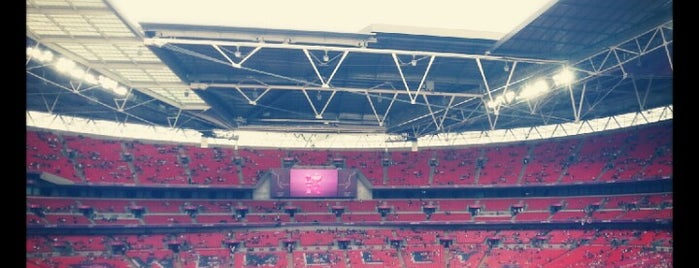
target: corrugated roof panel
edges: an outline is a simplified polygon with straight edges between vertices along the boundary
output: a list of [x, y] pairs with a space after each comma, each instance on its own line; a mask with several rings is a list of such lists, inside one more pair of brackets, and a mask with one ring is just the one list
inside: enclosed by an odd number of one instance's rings
[[120, 51], [124, 53], [129, 60], [134, 62], [141, 63], [161, 63], [160, 59], [141, 43], [135, 43], [133, 44], [114, 44]]
[[37, 6], [56, 7], [69, 7], [70, 5], [71, 4], [64, 0], [32, 0], [33, 4]]
[[85, 47], [84, 45], [76, 43], [58, 43], [56, 44], [60, 46], [74, 54], [75, 54], [89, 61], [98, 61], [99, 57]]
[[166, 67], [164, 65], [164, 68], [156, 70], [157, 69], [150, 69], [146, 70], [147, 73], [153, 77], [155, 81], [160, 82], [181, 82], [180, 78], [176, 76], [173, 72]]
[[107, 16], [99, 15], [101, 16], [94, 15], [86, 16], [89, 21], [94, 27], [96, 29], [106, 37], [127, 37], [134, 36], [134, 34], [118, 17], [114, 16]]
[[55, 29], [50, 29], [46, 28], [44, 29], [38, 28], [36, 29], [32, 29], [31, 31], [35, 34], [41, 36], [61, 35], [65, 35], [65, 32], [61, 30]]
[[204, 105], [206, 104], [198, 95], [194, 93], [187, 87], [177, 87], [161, 88], [156, 87], [152, 88], [147, 88], [152, 92], [167, 98], [172, 99], [181, 104], [189, 104]]
[[88, 7], [92, 8], [101, 7], [106, 7], [106, 6], [103, 0], [69, 0], [70, 4], [75, 7]]
[[100, 36], [99, 31], [91, 25], [89, 23], [82, 15], [73, 15], [57, 14], [55, 15], [49, 15], [56, 23], [56, 24], [67, 32], [67, 35], [76, 36]]
[[150, 76], [143, 70], [141, 69], [131, 68], [129, 69], [113, 69], [113, 71], [121, 76], [131, 82], [150, 82], [154, 79]]
[[101, 60], [108, 61], [122, 61], [126, 59], [126, 55], [123, 53], [116, 47], [112, 44], [85, 44], [86, 48], [96, 54]]
[[38, 35], [65, 35], [65, 32], [57, 25], [47, 16], [42, 14], [27, 14], [26, 18], [26, 22], [28, 30]]

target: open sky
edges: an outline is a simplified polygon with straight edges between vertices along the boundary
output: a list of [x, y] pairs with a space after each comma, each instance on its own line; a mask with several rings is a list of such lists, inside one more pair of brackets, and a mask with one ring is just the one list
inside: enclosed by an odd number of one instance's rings
[[441, 0], [419, 1], [373, 0], [334, 1], [330, 0], [253, 0], [247, 1], [219, 0], [112, 0], [109, 2], [133, 23], [148, 22], [219, 26], [266, 28], [278, 29], [324, 31], [356, 33], [370, 25], [377, 24], [435, 28], [452, 30], [492, 32], [497, 37], [502, 37], [520, 25], [542, 8], [547, 7], [557, 0]]

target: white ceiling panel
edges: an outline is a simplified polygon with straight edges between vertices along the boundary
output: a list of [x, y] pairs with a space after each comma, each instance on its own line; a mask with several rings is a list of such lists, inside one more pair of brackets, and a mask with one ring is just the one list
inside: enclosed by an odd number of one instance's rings
[[164, 68], [160, 69], [150, 69], [146, 70], [147, 73], [153, 77], [156, 82], [179, 82], [181, 81], [172, 71], [167, 68]]
[[128, 69], [113, 69], [113, 71], [121, 76], [131, 82], [150, 82], [154, 79], [143, 70], [141, 69], [137, 69], [132, 68]]
[[78, 43], [57, 43], [57, 46], [58, 45], [74, 54], [91, 62], [98, 61], [100, 58], [94, 53], [88, 49], [83, 45]]
[[191, 104], [201, 106], [205, 105], [204, 101], [191, 91], [187, 85], [169, 87], [181, 83], [180, 79], [149, 49], [144, 45], [140, 37], [117, 14], [104, 0], [26, 0], [27, 11], [26, 20], [28, 37], [35, 38], [38, 43], [52, 49], [66, 57], [87, 65], [92, 70], [103, 74], [119, 76], [111, 78], [126, 83], [135, 83], [142, 86], [156, 85], [156, 88], [140, 88], [149, 94], [170, 103]]

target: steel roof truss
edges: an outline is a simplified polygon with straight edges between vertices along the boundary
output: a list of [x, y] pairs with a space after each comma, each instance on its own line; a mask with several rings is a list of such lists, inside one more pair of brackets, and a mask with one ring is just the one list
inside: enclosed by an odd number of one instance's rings
[[[668, 45], [672, 44], [674, 40], [666, 40], [662, 29], [666, 29], [666, 25], [673, 23], [669, 22], [651, 30], [634, 37], [617, 45], [608, 48], [600, 52], [588, 57], [574, 63], [571, 67], [577, 71], [588, 73], [588, 76], [578, 80], [578, 82], [609, 71], [633, 60], [635, 60], [657, 49], [664, 48], [669, 57]], [[605, 67], [607, 58], [609, 58], [610, 53], [618, 53], [620, 52], [632, 55], [625, 59], [617, 59], [617, 63]], [[595, 59], [601, 58], [603, 54], [605, 55], [602, 61], [595, 65]], [[592, 66], [592, 70], [586, 69], [586, 61]], [[639, 50], [637, 51], [631, 51], [632, 46]], [[656, 40], [659, 35], [661, 40]], [[660, 36], [657, 32], [661, 32]], [[671, 62], [671, 58], [668, 58]]]
[[324, 112], [327, 108], [329, 104], [332, 100], [334, 96], [337, 91], [336, 90], [332, 90], [330, 97], [326, 100], [324, 105], [320, 112], [318, 112], [313, 102], [308, 94], [306, 89], [302, 88], [301, 90], [306, 98], [312, 109], [315, 115], [316, 120], [317, 119], [323, 119], [323, 114]]
[[[486, 89], [486, 92], [490, 101], [493, 101], [493, 99], [491, 91], [485, 74], [480, 60], [479, 58], [476, 58], [476, 62], [481, 76]], [[499, 114], [499, 110], [494, 110], [495, 120], [491, 119], [490, 113], [487, 106], [485, 106], [484, 109], [488, 118], [489, 125], [491, 130], [494, 130], [497, 120]]]
[[303, 51], [312, 67], [321, 83], [321, 87], [326, 88], [330, 88], [330, 85], [329, 85], [337, 71], [343, 62], [349, 52], [350, 51], [344, 51], [340, 59], [333, 70], [331, 74], [326, 81], [320, 73], [313, 58], [310, 53], [308, 49], [304, 48]]
[[446, 108], [437, 128], [438, 130], [442, 130], [444, 125], [444, 122], [447, 117], [449, 110], [452, 106], [452, 104], [455, 98], [453, 95], [450, 99], [449, 103], [448, 103]]
[[154, 37], [150, 38], [144, 38], [144, 45], [164, 46], [168, 44], [208, 45], [231, 46], [240, 46], [300, 50], [304, 49], [315, 50], [342, 51], [375, 54], [391, 54], [414, 55], [437, 56], [447, 58], [470, 59], [478, 59], [500, 61], [517, 61], [538, 64], [561, 64], [565, 63], [564, 61], [532, 58], [514, 57], [510, 57], [490, 55], [445, 52], [423, 51], [415, 51], [395, 49], [388, 49], [361, 47], [345, 47], [321, 45], [308, 45], [302, 44], [280, 43], [241, 42], [232, 41], [177, 38], [171, 38]]
[[141, 106], [149, 103], [152, 102], [156, 101], [155, 97], [154, 99], [153, 97], [152, 99], [138, 103], [129, 107], [125, 107], [126, 102], [124, 102], [124, 105], [122, 107], [123, 111], [125, 111]]
[[[663, 47], [664, 47], [669, 64], [670, 68], [674, 70], [673, 67], [672, 57], [669, 51], [668, 46], [670, 43], [666, 38], [664, 31], [662, 26], [657, 30], [660, 32], [663, 43]], [[672, 30], [672, 28], [669, 28], [669, 30]]]
[[402, 65], [396, 53], [391, 53], [400, 76], [410, 100], [410, 104], [416, 104], [417, 94], [418, 96], [424, 84], [426, 78], [431, 68], [433, 62], [435, 58], [435, 55], [432, 55], [426, 69], [418, 86], [415, 90], [415, 95], [412, 95], [410, 87], [407, 82], [403, 73], [401, 66]]
[[251, 52], [246, 54], [239, 62], [236, 62], [228, 56], [228, 54], [223, 51], [222, 50], [218, 45], [214, 44], [212, 44], [212, 48], [213, 47], [223, 56], [228, 60], [231, 66], [235, 68], [241, 68], [243, 63], [249, 59], [251, 57], [258, 51], [262, 48], [258, 46], [254, 48]]
[[[394, 88], [379, 88], [375, 87], [367, 88], [341, 87], [324, 88], [319, 86], [311, 86], [307, 85], [303, 86], [289, 85], [270, 85], [264, 84], [271, 90], [294, 90], [299, 91], [303, 89], [323, 91], [340, 91], [361, 94], [365, 92], [380, 94], [408, 94], [404, 91], [397, 90]], [[222, 83], [190, 83], [189, 87], [193, 89], [205, 89], [209, 87], [232, 88], [238, 87], [243, 88], [251, 88], [260, 87], [260, 84], [244, 84]], [[479, 98], [483, 96], [479, 94], [456, 92], [436, 92], [424, 91], [420, 93], [429, 96], [441, 96], [471, 98]]]
[[[379, 117], [375, 106], [371, 98], [371, 96], [368, 92], [368, 91], [364, 93], [366, 94], [365, 95], [376, 118], [379, 125], [379, 126], [383, 126], [386, 118], [393, 104], [396, 100], [398, 93], [394, 93], [388, 106], [382, 117]], [[381, 96], [378, 97], [381, 98]]]
[[176, 115], [174, 116], [168, 116], [167, 119], [168, 123], [171, 129], [172, 128], [176, 128], [177, 126], [178, 121], [182, 112], [182, 109], [178, 109], [178, 111]]
[[[408, 120], [400, 123], [395, 125], [398, 127], [417, 121], [433, 114], [434, 113], [427, 113]], [[452, 107], [456, 107], [466, 103], [470, 101], [476, 99], [474, 98], [471, 98], [464, 100], [456, 104], [452, 105]], [[434, 112], [437, 113], [444, 111], [442, 110], [438, 110]], [[479, 102], [479, 105], [483, 103], [481, 102]], [[473, 109], [471, 112], [473, 113]], [[399, 93], [394, 93], [397, 94]], [[458, 110], [461, 111], [463, 110]]]
[[[253, 105], [257, 105], [258, 101], [268, 92], [271, 90], [271, 87], [267, 86], [263, 92], [258, 94], [257, 95], [254, 100], [249, 97], [248, 97], [246, 93], [242, 91], [241, 87], [237, 86], [233, 86], [248, 102], [248, 104]], [[258, 90], [256, 89], [258, 88], [253, 88], [254, 91]], [[253, 95], [254, 96], [255, 96], [254, 92]]]
[[136, 116], [132, 114], [121, 111], [118, 111], [117, 107], [114, 107], [110, 105], [103, 103], [96, 99], [85, 95], [80, 92], [50, 80], [39, 75], [33, 73], [28, 70], [26, 73], [37, 78], [53, 85], [59, 88], [66, 90], [86, 99], [92, 102], [110, 109], [114, 111], [121, 112], [126, 114], [148, 124], [154, 126], [155, 124], [143, 118]]
[[[437, 121], [436, 116], [435, 118], [435, 113], [432, 109], [431, 106], [432, 106], [425, 95], [422, 95], [428, 110], [433, 122], [434, 123], [437, 130], [438, 130], [440, 129], [440, 125]], [[445, 111], [447, 110], [446, 108]]]
[[652, 77], [649, 79], [643, 98], [640, 97], [640, 93], [637, 86], [635, 77], [631, 77], [631, 79], [634, 90], [639, 106], [639, 110], [641, 110], [641, 111], [645, 109], [645, 105], [650, 92], [653, 79]]
[[624, 81], [624, 80], [623, 76], [617, 83], [608, 89], [606, 93], [593, 102], [587, 112], [593, 111], [595, 107], [599, 104], [615, 89]]

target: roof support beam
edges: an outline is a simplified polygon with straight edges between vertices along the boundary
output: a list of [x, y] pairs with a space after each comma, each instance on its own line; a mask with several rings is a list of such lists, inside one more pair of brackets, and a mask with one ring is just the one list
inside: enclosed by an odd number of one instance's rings
[[319, 114], [314, 104], [310, 98], [306, 90], [307, 89], [301, 89], [302, 92], [306, 98], [314, 113], [316, 118], [318, 119], [322, 119], [322, 115]]
[[323, 119], [323, 115], [329, 104], [332, 100], [335, 95], [336, 91], [332, 91], [330, 97], [326, 100], [324, 105], [320, 112], [318, 112], [313, 102], [308, 94], [306, 89], [302, 89], [301, 91], [302, 91], [313, 111], [316, 119]]
[[652, 78], [649, 79], [645, 92], [644, 96], [641, 98], [639, 90], [637, 86], [636, 79], [635, 77], [631, 77], [631, 80], [636, 98], [639, 105], [640, 111], [642, 111], [645, 109], [645, 105], [650, 91], [653, 80]]
[[[429, 116], [432, 116], [433, 113], [438, 113], [444, 111], [444, 109], [440, 109], [430, 113], [421, 115], [416, 117], [397, 124], [393, 127], [399, 127], [404, 126], [417, 121], [425, 118]], [[477, 98], [473, 97], [475, 98], [469, 98], [452, 105], [450, 106], [453, 107], [457, 107], [461, 105], [465, 104], [473, 100], [476, 100]], [[479, 101], [481, 99], [479, 98], [478, 98]]]
[[116, 112], [124, 113], [125, 114], [149, 125], [154, 126], [155, 124], [145, 119], [124, 111], [119, 111], [118, 107], [114, 107], [110, 105], [103, 103], [99, 101], [94, 98], [84, 95], [79, 91], [65, 86], [48, 79], [42, 76], [29, 71], [26, 71], [27, 75], [33, 76], [55, 86], [62, 89], [66, 90], [86, 99], [91, 102], [98, 104], [112, 110]]
[[320, 73], [314, 60], [309, 51], [309, 50], [304, 48], [302, 50], [306, 56], [310, 63], [318, 78], [321, 82], [321, 87], [326, 88], [330, 88], [329, 84], [349, 52], [345, 50], [342, 54], [341, 58], [326, 81]]
[[[666, 38], [663, 28], [662, 26], [659, 30], [660, 33], [663, 41], [663, 46], [665, 50], [668, 61], [671, 69], [673, 69], [673, 63], [671, 54], [669, 51], [668, 46], [670, 43]], [[672, 30], [672, 28], [668, 28], [671, 30]]]
[[581, 94], [579, 102], [577, 104], [578, 106], [576, 107], [576, 103], [575, 96], [573, 90], [573, 86], [569, 85], [567, 88], [569, 92], [571, 100], [571, 105], [573, 112], [574, 118], [574, 122], [579, 122], [580, 118], [580, 114], [581, 112], [585, 94], [587, 86], [587, 82], [584, 82], [582, 86]]
[[[393, 89], [365, 88], [337, 87], [330, 88], [289, 85], [271, 85], [267, 85], [272, 90], [295, 90], [299, 91], [304, 90], [335, 91], [339, 91], [363, 94], [363, 92], [389, 94], [409, 94], [409, 92]], [[205, 89], [210, 87], [225, 88], [259, 88], [260, 84], [244, 84], [222, 83], [191, 83], [189, 88], [198, 89]], [[481, 97], [481, 94], [464, 93], [454, 92], [437, 92], [423, 91], [421, 94], [428, 96], [432, 96], [463, 97], [468, 98]]]
[[517, 61], [538, 64], [563, 64], [565, 61], [555, 60], [499, 56], [475, 54], [458, 53], [425, 51], [416, 51], [393, 49], [387, 49], [360, 47], [344, 47], [330, 46], [310, 45], [283, 43], [244, 42], [213, 40], [208, 40], [177, 38], [178, 39], [170, 38], [155, 37], [153, 38], [144, 38], [144, 44], [161, 47], [168, 44], [205, 45], [234, 46], [240, 46], [284, 49], [301, 50], [305, 49], [312, 50], [321, 50], [377, 54], [381, 54], [392, 55], [390, 54], [421, 55], [432, 56], [444, 58], [475, 59], [505, 61]]
[[[260, 100], [265, 94], [271, 90], [271, 88], [270, 87], [266, 87], [264, 91], [260, 94], [255, 95], [255, 93], [254, 92], [253, 96], [255, 99], [253, 100], [247, 96], [248, 95], [244, 93], [240, 87], [234, 87], [248, 102], [251, 105], [257, 105], [258, 100]], [[258, 89], [256, 88], [252, 89], [255, 91]]]
[[[585, 74], [577, 78], [578, 79], [571, 84], [582, 83], [616, 69], [622, 65], [644, 56], [658, 49], [665, 48], [673, 43], [673, 40], [657, 40], [658, 32], [662, 32], [663, 29], [672, 30], [672, 21], [668, 21], [654, 28], [626, 40], [601, 51], [568, 64], [568, 67], [573, 71]], [[510, 83], [510, 85], [522, 83], [536, 77], [549, 75], [541, 72], [532, 74]], [[613, 63], [608, 62], [609, 57], [614, 52], [628, 55], [628, 57]], [[506, 86], [501, 86], [490, 91], [493, 92], [503, 90]], [[636, 52], [631, 50], [636, 48]]]
[[[479, 71], [484, 83], [488, 97], [492, 102], [493, 99], [492, 94], [484, 71], [481, 63], [480, 59], [476, 59], [476, 61]], [[491, 116], [489, 111], [487, 107], [485, 107], [485, 111], [490, 125], [491, 130], [495, 129], [496, 123], [499, 115], [499, 111], [500, 110], [496, 109], [494, 114], [495, 118], [494, 120], [491, 120]]]
[[[401, 66], [402, 65], [396, 53], [391, 53], [392, 57], [397, 68], [402, 81], [404, 85], [409, 98], [410, 98], [411, 104], [415, 104], [417, 96], [418, 96], [424, 84], [426, 78], [429, 72], [434, 61], [435, 57], [434, 55], [430, 56], [430, 60], [420, 82], [418, 86], [415, 90], [415, 94], [416, 95], [412, 96], [410, 87], [407, 82]], [[414, 58], [412, 64], [414, 64], [415, 60]]]
[[229, 61], [232, 67], [237, 68], [241, 68], [243, 63], [246, 61], [260, 49], [261, 49], [261, 47], [257, 47], [247, 54], [238, 63], [233, 60], [224, 52], [222, 50], [218, 45], [213, 44], [212, 47], [213, 47], [223, 56]]
[[[381, 127], [383, 126], [386, 118], [393, 104], [396, 100], [398, 93], [394, 93], [392, 98], [387, 108], [382, 117], [379, 117], [375, 106], [371, 98], [371, 95], [367, 92], [365, 92], [365, 96], [366, 96], [372, 110], [377, 120], [377, 121]], [[378, 97], [381, 98], [381, 96]]]

